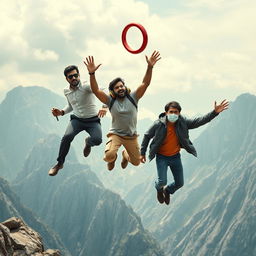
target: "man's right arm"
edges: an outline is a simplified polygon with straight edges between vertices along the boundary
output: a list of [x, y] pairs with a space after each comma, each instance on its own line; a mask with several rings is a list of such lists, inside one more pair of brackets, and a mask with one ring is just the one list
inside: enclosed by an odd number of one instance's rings
[[100, 89], [99, 89], [95, 74], [96, 70], [100, 67], [101, 64], [97, 65], [97, 66], [95, 65], [93, 56], [88, 56], [84, 62], [88, 70], [90, 77], [90, 84], [92, 91], [95, 95], [102, 103], [107, 104], [108, 104], [109, 100], [109, 98], [107, 94], [103, 91]]
[[109, 98], [107, 94], [103, 91], [100, 89], [99, 89], [96, 79], [94, 71], [93, 74], [91, 72], [90, 77], [90, 83], [92, 91], [95, 95], [102, 103], [107, 104], [109, 103]]
[[146, 154], [147, 148], [150, 140], [155, 136], [155, 132], [157, 124], [155, 122], [148, 130], [144, 135], [143, 140], [141, 144], [141, 156], [145, 156]]
[[62, 111], [63, 111], [63, 115], [64, 115], [71, 112], [73, 109], [70, 103], [69, 104], [69, 100], [68, 103], [64, 108]]
[[68, 100], [68, 104], [63, 108], [65, 109], [60, 110], [62, 109], [52, 108], [52, 112], [53, 116], [62, 116], [66, 114], [71, 112], [73, 109], [70, 103], [69, 102]]

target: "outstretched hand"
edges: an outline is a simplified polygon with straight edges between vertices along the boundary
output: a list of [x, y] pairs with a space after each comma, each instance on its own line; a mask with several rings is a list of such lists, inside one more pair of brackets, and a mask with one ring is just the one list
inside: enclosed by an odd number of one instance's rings
[[228, 109], [229, 103], [226, 99], [224, 100], [219, 104], [221, 105], [217, 105], [216, 100], [214, 104], [214, 109], [216, 113], [219, 113], [227, 109]]
[[99, 110], [98, 115], [99, 118], [102, 118], [106, 115], [107, 111], [108, 108], [102, 107], [103, 108]]
[[149, 66], [152, 67], [154, 66], [157, 61], [161, 59], [160, 54], [158, 51], [154, 51], [149, 59], [146, 55], [145, 58], [146, 56], [146, 60]]
[[86, 61], [84, 61], [84, 65], [85, 64], [87, 68], [89, 73], [94, 73], [101, 65], [102, 64], [96, 65], [95, 65], [93, 56], [88, 56], [86, 59]]
[[140, 158], [140, 162], [142, 163], [145, 163], [146, 161], [146, 156], [145, 155], [143, 156], [141, 154]]

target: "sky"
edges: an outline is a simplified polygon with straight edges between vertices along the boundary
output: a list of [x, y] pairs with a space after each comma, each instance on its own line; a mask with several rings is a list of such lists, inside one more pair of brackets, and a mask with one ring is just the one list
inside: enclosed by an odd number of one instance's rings
[[[118, 0], [64, 0], [60, 1], [42, 0], [2, 0], [0, 15], [1, 26], [0, 31], [0, 103], [5, 97], [7, 92], [18, 85], [27, 86], [38, 85], [49, 89], [63, 96], [63, 88], [68, 85], [62, 72], [67, 65], [74, 64], [79, 67], [82, 81], [89, 79], [86, 67], [83, 62], [88, 55], [93, 55], [96, 63], [102, 65], [96, 73], [96, 77], [100, 87], [107, 87], [111, 80], [119, 76], [125, 80], [127, 86], [135, 90], [143, 79], [147, 66], [145, 55], [150, 56], [154, 50], [159, 50], [162, 59], [154, 66], [152, 81], [146, 93], [139, 103], [139, 118], [150, 118], [154, 120], [163, 109], [166, 103], [173, 100], [178, 101], [182, 107], [182, 113], [188, 116], [203, 114], [213, 109], [214, 101], [220, 102], [223, 98], [233, 102], [241, 93], [256, 94], [256, 66], [255, 62], [256, 56], [256, 1], [250, 0], [181, 0], [177, 1], [165, 0], [145, 0], [141, 1], [131, 0], [122, 1]], [[121, 36], [123, 30], [126, 25], [133, 22], [145, 26], [148, 36], [148, 43], [146, 48], [141, 54], [130, 54], [122, 45]], [[132, 48], [139, 48], [142, 42], [142, 36], [139, 30], [133, 27], [127, 32], [127, 41]], [[53, 106], [61, 108], [65, 106]]]

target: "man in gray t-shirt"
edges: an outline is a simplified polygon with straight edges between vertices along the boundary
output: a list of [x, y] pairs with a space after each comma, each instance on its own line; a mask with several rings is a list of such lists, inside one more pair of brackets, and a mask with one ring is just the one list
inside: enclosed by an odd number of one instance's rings
[[136, 124], [137, 126], [137, 105], [139, 100], [144, 94], [151, 81], [153, 67], [160, 58], [160, 54], [158, 51], [154, 51], [149, 59], [146, 55], [147, 67], [146, 73], [140, 86], [132, 93], [125, 85], [124, 81], [119, 77], [110, 82], [109, 87], [109, 91], [110, 95], [99, 89], [94, 72], [99, 68], [101, 64], [95, 66], [94, 60], [92, 56], [87, 57], [85, 63], [89, 72], [91, 89], [98, 99], [108, 106], [112, 117], [112, 124], [109, 133], [107, 134], [108, 140], [106, 144], [104, 160], [108, 163], [108, 170], [112, 170], [114, 168], [118, 149], [123, 145], [125, 149], [122, 153], [123, 158], [121, 164], [121, 165], [124, 170], [129, 162], [136, 166], [140, 164], [140, 152], [137, 137]]

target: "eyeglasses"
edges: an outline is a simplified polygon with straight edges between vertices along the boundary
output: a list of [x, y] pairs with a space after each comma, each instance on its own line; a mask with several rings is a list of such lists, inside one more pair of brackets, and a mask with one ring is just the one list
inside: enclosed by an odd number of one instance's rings
[[67, 79], [72, 79], [73, 75], [76, 79], [79, 75], [78, 73], [74, 73], [76, 74], [72, 74], [67, 76], [69, 78]]

